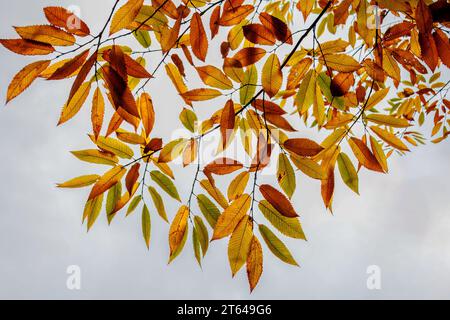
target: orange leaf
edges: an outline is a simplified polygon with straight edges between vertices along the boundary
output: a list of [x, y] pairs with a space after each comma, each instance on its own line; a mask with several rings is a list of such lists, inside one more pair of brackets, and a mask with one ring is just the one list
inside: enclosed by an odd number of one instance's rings
[[130, 169], [126, 177], [126, 187], [130, 195], [132, 193], [133, 189], [133, 187], [137, 181], [139, 177], [139, 173], [140, 165], [139, 163], [135, 163]]
[[234, 172], [243, 168], [243, 164], [235, 160], [227, 158], [222, 158], [216, 160], [209, 164], [204, 168], [205, 172], [209, 172], [218, 175], [226, 175]]
[[233, 133], [235, 126], [235, 118], [236, 120], [234, 104], [232, 100], [229, 100], [226, 104], [222, 112], [220, 124], [220, 128], [222, 137], [223, 148], [225, 149], [228, 144], [229, 140]]
[[242, 48], [239, 52], [237, 52], [233, 58], [234, 59], [239, 61], [241, 65], [241, 67], [245, 67], [254, 64], [263, 58], [266, 53], [265, 49], [252, 47]]
[[259, 281], [263, 271], [263, 254], [261, 245], [258, 239], [254, 235], [250, 247], [249, 253], [247, 259], [247, 274], [251, 293], [255, 289]]
[[291, 203], [286, 196], [277, 190], [273, 187], [269, 185], [260, 185], [260, 191], [264, 198], [279, 212], [284, 216], [289, 218], [293, 218], [298, 217], [298, 215], [293, 207]]
[[24, 39], [36, 41], [46, 43], [55, 46], [72, 46], [75, 42], [75, 36], [55, 27], [47, 25], [39, 25], [37, 26], [15, 27], [16, 32]]
[[189, 208], [183, 205], [179, 210], [174, 219], [171, 225], [169, 232], [169, 236], [170, 256], [172, 256], [177, 250], [181, 244], [187, 229], [187, 225], [189, 214]]
[[19, 95], [30, 86], [39, 75], [49, 66], [51, 61], [48, 60], [44, 61], [39, 61], [29, 64], [16, 74], [9, 86], [7, 94], [7, 99], [6, 103], [7, 103]]
[[122, 178], [125, 174], [127, 170], [121, 166], [116, 166], [104, 174], [97, 182], [92, 189], [92, 190], [89, 196], [89, 200], [91, 200], [102, 194], [118, 183]]
[[69, 32], [78, 36], [84, 37], [89, 35], [90, 33], [89, 27], [78, 17], [73, 13], [64, 8], [60, 7], [47, 7], [43, 9], [47, 19], [52, 25], [66, 29]]
[[140, 98], [139, 101], [139, 105], [140, 113], [142, 121], [145, 131], [147, 137], [149, 136], [153, 129], [155, 122], [155, 113], [152, 100], [149, 94], [145, 93], [143, 93]]
[[205, 61], [207, 55], [208, 49], [208, 40], [206, 34], [200, 14], [196, 12], [192, 17], [190, 27], [191, 28], [190, 39], [193, 53], [200, 61]]
[[281, 42], [289, 44], [293, 44], [292, 34], [288, 27], [286, 23], [285, 23], [281, 20], [265, 12], [261, 12], [263, 13], [260, 13], [259, 18], [261, 22], [266, 28], [270, 29], [275, 36], [277, 40], [281, 41]]
[[49, 80], [59, 80], [67, 78], [73, 75], [85, 62], [88, 56], [90, 50], [86, 50], [69, 61], [67, 62], [61, 67], [54, 72], [48, 79]]
[[284, 142], [284, 146], [288, 151], [292, 152], [297, 155], [303, 157], [311, 157], [315, 156], [321, 152], [324, 148], [315, 142], [309, 139], [298, 138], [296, 139], [289, 139]]
[[384, 171], [376, 158], [367, 146], [362, 140], [352, 137], [348, 142], [353, 152], [360, 163], [362, 165], [368, 169], [373, 171], [380, 172], [384, 173]]
[[246, 39], [251, 42], [255, 44], [264, 45], [274, 45], [276, 41], [275, 36], [272, 32], [272, 31], [265, 27], [264, 25], [260, 24], [249, 24], [244, 26], [243, 27], [243, 32]]
[[100, 88], [97, 88], [94, 94], [93, 98], [93, 102], [91, 116], [91, 120], [93, 128], [93, 132], [96, 139], [97, 139], [100, 134], [102, 127], [104, 118], [105, 108], [105, 103]]
[[54, 52], [56, 50], [51, 45], [44, 43], [34, 41], [30, 40], [20, 39], [0, 39], [0, 43], [6, 48], [11, 51], [18, 54], [25, 55], [46, 55]]
[[110, 35], [111, 35], [129, 26], [135, 19], [139, 13], [143, 5], [144, 0], [128, 0], [127, 3], [122, 6], [114, 15], [111, 23], [110, 30]]

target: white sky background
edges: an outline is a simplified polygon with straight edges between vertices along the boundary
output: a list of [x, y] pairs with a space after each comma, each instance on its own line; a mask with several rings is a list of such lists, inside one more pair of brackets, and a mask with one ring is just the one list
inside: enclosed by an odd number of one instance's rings
[[[192, 254], [190, 238], [183, 254], [170, 266], [166, 265], [168, 253], [167, 228], [153, 212], [152, 248], [148, 253], [141, 238], [140, 215], [136, 214], [126, 220], [118, 216], [111, 227], [107, 227], [106, 219], [103, 214], [89, 235], [80, 221], [87, 191], [56, 190], [55, 183], [81, 174], [100, 173], [96, 168], [78, 161], [70, 155], [69, 151], [92, 147], [84, 134], [89, 130], [89, 108], [85, 108], [71, 123], [56, 129], [60, 108], [67, 96], [70, 82], [39, 82], [7, 107], [0, 107], [0, 140], [2, 160], [0, 171], [0, 298], [53, 298], [76, 299], [80, 298], [189, 299], [264, 299], [371, 298], [450, 298], [450, 205], [448, 200], [449, 154], [448, 142], [421, 147], [404, 158], [394, 157], [390, 164], [390, 174], [386, 176], [362, 171], [360, 185], [362, 197], [355, 196], [338, 178], [333, 217], [326, 212], [321, 201], [319, 184], [300, 175], [294, 204], [300, 209], [303, 226], [309, 242], [288, 242], [292, 252], [303, 267], [299, 269], [284, 265], [265, 250], [265, 268], [262, 280], [253, 295], [249, 295], [245, 272], [231, 280], [226, 253], [226, 241], [213, 243], [204, 262], [203, 272], [198, 267]], [[103, 24], [114, 1], [35, 1], [18, 0], [0, 3], [1, 38], [15, 37], [11, 26], [36, 24], [45, 22], [41, 8], [47, 5], [80, 5], [83, 17], [95, 35]], [[156, 134], [167, 137], [169, 128], [179, 125], [177, 117], [182, 104], [166, 81], [154, 81], [150, 88], [159, 115]], [[2, 48], [0, 52], [2, 70], [0, 100], [4, 102], [7, 86], [14, 74], [26, 64], [27, 58], [17, 56]], [[80, 265], [82, 272], [82, 291], [71, 291], [66, 288], [66, 268], [70, 265]], [[366, 270], [369, 265], [379, 265], [382, 271], [382, 291], [369, 291], [366, 286]], [[188, 195], [193, 172], [177, 170], [177, 185], [182, 196]], [[166, 204], [170, 216], [174, 215], [178, 205], [167, 199]]]

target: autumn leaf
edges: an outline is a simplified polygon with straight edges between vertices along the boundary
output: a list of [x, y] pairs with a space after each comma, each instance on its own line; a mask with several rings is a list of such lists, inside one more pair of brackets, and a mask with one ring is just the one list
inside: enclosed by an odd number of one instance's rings
[[54, 46], [70, 46], [74, 44], [76, 40], [73, 35], [53, 26], [43, 25], [36, 25], [38, 26], [15, 27], [16, 32], [20, 35], [22, 39], [30, 40], [45, 43]]
[[228, 253], [229, 261], [232, 272], [233, 278], [239, 270], [243, 267], [247, 260], [253, 236], [253, 232], [252, 223], [249, 216], [245, 215], [241, 220], [231, 235], [228, 247]]
[[116, 166], [104, 174], [97, 182], [92, 189], [92, 190], [89, 196], [89, 200], [91, 200], [102, 194], [118, 183], [125, 174], [126, 173], [126, 169], [120, 166]]
[[281, 88], [283, 79], [280, 62], [276, 54], [272, 54], [267, 60], [263, 68], [262, 75], [262, 84], [264, 89], [268, 96], [272, 98], [278, 93]]
[[187, 225], [189, 214], [189, 210], [187, 206], [182, 206], [177, 213], [171, 224], [169, 232], [169, 236], [170, 256], [172, 257], [177, 250], [182, 245], [183, 239], [187, 230]]
[[263, 239], [270, 250], [275, 256], [284, 262], [291, 265], [298, 266], [298, 264], [292, 256], [289, 250], [283, 242], [266, 226], [261, 224], [259, 226], [259, 230]]
[[30, 86], [43, 71], [50, 65], [50, 61], [46, 60], [47, 61], [40, 61], [32, 63], [23, 68], [20, 72], [15, 75], [8, 88], [7, 99], [6, 103], [10, 102], [11, 100], [15, 98], [19, 95]]
[[111, 23], [110, 30], [110, 35], [114, 34], [129, 26], [132, 23], [139, 13], [143, 5], [144, 0], [127, 0], [127, 2], [115, 13]]
[[240, 197], [231, 203], [231, 205], [222, 213], [218, 219], [214, 229], [212, 240], [217, 240], [229, 236], [234, 230], [241, 220], [247, 213], [250, 208], [251, 202], [251, 197], [247, 194], [245, 194]]
[[193, 53], [200, 61], [205, 61], [207, 55], [208, 49], [208, 40], [206, 34], [201, 17], [199, 13], [194, 13], [190, 23], [191, 31], [190, 39]]
[[254, 236], [253, 236], [250, 247], [247, 259], [247, 274], [249, 282], [251, 293], [255, 289], [261, 277], [263, 270], [263, 254], [261, 245], [258, 239]]
[[293, 218], [298, 216], [290, 201], [280, 192], [273, 187], [269, 185], [261, 185], [259, 188], [261, 193], [266, 200], [284, 216], [289, 218]]

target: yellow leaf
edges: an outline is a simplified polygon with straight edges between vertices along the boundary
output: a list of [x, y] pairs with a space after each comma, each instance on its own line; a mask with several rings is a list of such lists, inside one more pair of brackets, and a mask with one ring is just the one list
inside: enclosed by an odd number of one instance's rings
[[380, 103], [387, 95], [388, 94], [390, 89], [388, 88], [387, 88], [377, 91], [370, 96], [366, 103], [365, 108], [366, 110], [370, 110]]
[[148, 249], [149, 249], [150, 245], [151, 227], [151, 220], [149, 211], [146, 205], [144, 205], [142, 213], [142, 231], [144, 239], [145, 242]]
[[203, 67], [196, 67], [197, 72], [204, 83], [209, 86], [220, 89], [228, 90], [233, 88], [233, 85], [230, 79], [219, 69], [213, 66], [208, 65]]
[[62, 188], [79, 188], [89, 186], [95, 183], [100, 177], [101, 176], [95, 175], [85, 175], [70, 180], [66, 182], [59, 184], [57, 184], [57, 187]]
[[8, 88], [7, 99], [6, 103], [11, 102], [10, 101], [19, 95], [30, 86], [39, 75], [49, 66], [50, 62], [49, 59], [45, 61], [40, 61], [29, 64], [16, 74], [13, 79]]
[[352, 57], [348, 55], [344, 54], [328, 54], [324, 56], [321, 56], [319, 60], [323, 65], [340, 72], [353, 72], [359, 70], [361, 66], [358, 61], [357, 61]]
[[123, 29], [128, 27], [135, 19], [138, 15], [140, 11], [143, 6], [144, 0], [128, 0], [126, 4], [121, 7], [114, 15], [111, 23], [110, 30], [110, 35], [111, 35]]
[[132, 149], [125, 144], [116, 139], [107, 137], [99, 136], [97, 140], [93, 141], [101, 149], [112, 153], [116, 155], [121, 158], [127, 159], [131, 159], [133, 157], [134, 153]]
[[289, 160], [286, 154], [280, 153], [278, 161], [277, 170], [277, 179], [279, 184], [288, 197], [291, 199], [295, 191], [296, 187], [296, 180], [295, 173]]
[[377, 136], [391, 146], [401, 151], [410, 151], [408, 147], [395, 135], [385, 130], [378, 127], [372, 126], [371, 129]]
[[345, 153], [340, 153], [337, 159], [338, 163], [339, 170], [342, 178], [345, 184], [352, 190], [356, 193], [359, 194], [359, 180], [357, 172], [350, 159]]
[[245, 171], [236, 176], [236, 177], [230, 184], [229, 188], [228, 189], [228, 197], [229, 201], [233, 201], [240, 197], [244, 192], [247, 186], [250, 176], [250, 174], [246, 171]]
[[207, 179], [200, 181], [200, 184], [208, 193], [221, 207], [225, 209], [229, 206], [228, 202], [225, 197], [219, 189], [212, 185], [210, 181]]
[[16, 32], [24, 39], [45, 43], [56, 46], [72, 46], [75, 42], [75, 37], [67, 32], [53, 26], [47, 25], [36, 25], [38, 26], [15, 27]]
[[222, 95], [223, 94], [219, 91], [215, 89], [209, 89], [201, 88], [199, 89], [195, 89], [185, 92], [181, 94], [182, 97], [189, 101], [205, 101], [214, 99]]
[[225, 210], [218, 219], [217, 223], [214, 230], [213, 240], [217, 240], [228, 236], [232, 233], [240, 221], [247, 213], [250, 208], [251, 202], [251, 198], [248, 194], [244, 194], [236, 200], [227, 208]]
[[375, 114], [371, 114], [367, 116], [366, 115], [366, 119], [371, 122], [375, 123], [379, 125], [384, 125], [395, 128], [406, 128], [410, 126], [409, 121], [406, 119], [402, 119], [389, 115]]
[[75, 157], [82, 161], [88, 162], [91, 163], [109, 165], [115, 166], [118, 162], [119, 161], [117, 157], [109, 153], [107, 153], [94, 149], [90, 150], [73, 151], [71, 152]]
[[183, 205], [179, 210], [171, 224], [169, 232], [169, 236], [170, 256], [174, 254], [180, 246], [187, 230], [187, 225], [189, 214], [189, 208]]
[[370, 136], [370, 139], [372, 151], [377, 160], [383, 168], [384, 172], [388, 172], [388, 167], [387, 158], [383, 149], [383, 148], [377, 141], [374, 137]]
[[258, 72], [257, 67], [253, 65], [248, 67], [244, 75], [244, 79], [241, 83], [240, 92], [240, 101], [242, 105], [246, 105], [252, 100], [254, 96], [256, 91], [256, 87], [258, 83]]
[[264, 89], [268, 96], [272, 98], [278, 93], [281, 88], [283, 80], [283, 76], [282, 74], [280, 62], [276, 54], [272, 54], [267, 60], [263, 68], [262, 73], [262, 85]]
[[104, 195], [102, 194], [92, 199], [90, 199], [87, 203], [84, 211], [83, 218], [83, 222], [86, 218], [88, 222], [87, 225], [87, 230], [89, 231], [92, 227], [97, 219], [101, 211], [103, 202]]
[[307, 240], [304, 233], [301, 225], [298, 218], [288, 218], [279, 213], [268, 201], [264, 200], [259, 203], [259, 208], [261, 212], [268, 221], [279, 231], [286, 236], [297, 239]]
[[247, 260], [247, 274], [249, 282], [251, 293], [255, 288], [259, 281], [263, 271], [263, 254], [261, 245], [258, 239], [254, 236], [253, 236], [248, 255]]
[[92, 190], [89, 196], [89, 200], [93, 199], [102, 194], [108, 190], [120, 181], [127, 171], [126, 168], [120, 166], [116, 166], [104, 174], [97, 182], [92, 189]]
[[252, 224], [250, 220], [249, 216], [245, 215], [241, 220], [232, 234], [228, 246], [228, 257], [233, 277], [235, 276], [238, 271], [242, 268], [245, 263], [247, 259], [253, 235]]
[[167, 163], [172, 161], [177, 158], [181, 155], [189, 140], [180, 138], [170, 142], [162, 149], [160, 153], [159, 160], [157, 160], [161, 163]]
[[308, 158], [304, 158], [296, 156], [293, 154], [291, 154], [291, 158], [295, 166], [301, 171], [308, 176], [314, 179], [321, 180], [323, 180], [326, 176], [326, 175], [322, 167], [314, 161]]
[[74, 117], [78, 113], [85, 102], [90, 92], [91, 88], [91, 82], [86, 82], [82, 84], [68, 104], [64, 106], [59, 120], [58, 125], [60, 125], [68, 121]]

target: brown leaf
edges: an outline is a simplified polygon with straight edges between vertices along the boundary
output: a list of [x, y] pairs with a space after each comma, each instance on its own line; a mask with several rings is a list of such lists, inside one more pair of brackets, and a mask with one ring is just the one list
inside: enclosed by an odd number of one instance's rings
[[279, 19], [265, 12], [260, 12], [259, 19], [263, 25], [271, 31], [275, 35], [276, 39], [284, 43], [293, 44], [292, 34], [288, 27], [286, 23]]
[[241, 66], [244, 67], [255, 64], [257, 62], [263, 58], [266, 53], [266, 52], [263, 48], [247, 47], [249, 48], [244, 48], [237, 52], [233, 58], [234, 59], [240, 62]]
[[74, 71], [75, 72], [82, 67], [86, 60], [89, 54], [89, 50], [86, 50], [72, 59], [66, 63], [61, 67], [54, 72], [48, 79], [49, 80], [59, 80], [67, 78], [73, 75]]
[[209, 172], [213, 174], [220, 175], [225, 175], [230, 174], [243, 168], [243, 164], [235, 160], [227, 158], [221, 158], [212, 162], [205, 167], [205, 172]]
[[234, 104], [232, 100], [229, 100], [226, 104], [222, 112], [220, 124], [220, 128], [222, 137], [223, 149], [225, 149], [228, 145], [229, 140], [232, 135], [234, 131], [235, 125], [235, 118], [236, 120]]
[[284, 142], [284, 146], [288, 151], [292, 152], [297, 155], [303, 157], [311, 157], [315, 156], [321, 152], [324, 148], [315, 142], [309, 139], [299, 138], [295, 138], [297, 139], [289, 139]]
[[249, 24], [244, 26], [243, 27], [243, 32], [246, 39], [251, 42], [255, 44], [263, 45], [267, 45], [271, 46], [275, 44], [276, 41], [275, 36], [272, 32], [272, 31], [265, 27], [264, 25], [260, 24]]
[[0, 39], [0, 43], [6, 48], [11, 51], [18, 54], [25, 55], [47, 55], [54, 52], [56, 50], [51, 45], [44, 43], [34, 41], [30, 40], [20, 39]]
[[135, 163], [130, 169], [126, 177], [126, 187], [130, 195], [132, 193], [133, 189], [133, 188], [139, 177], [140, 164], [139, 163]]
[[298, 215], [293, 207], [291, 203], [286, 196], [277, 190], [273, 187], [269, 185], [260, 185], [260, 191], [264, 198], [279, 212], [284, 216], [289, 218], [293, 218], [298, 217]]

